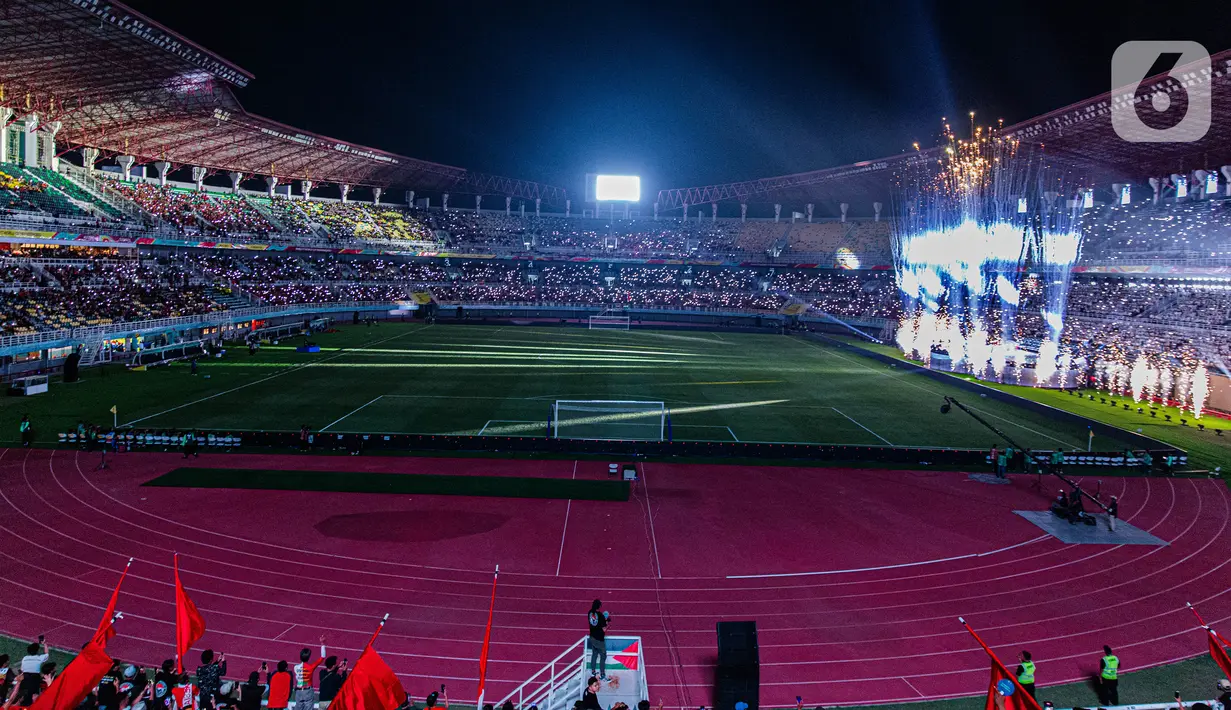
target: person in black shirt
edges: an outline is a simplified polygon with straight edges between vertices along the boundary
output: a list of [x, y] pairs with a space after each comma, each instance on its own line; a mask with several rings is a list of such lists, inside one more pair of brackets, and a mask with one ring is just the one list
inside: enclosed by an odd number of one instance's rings
[[337, 693], [348, 674], [347, 667], [348, 663], [345, 659], [339, 664], [336, 656], [329, 656], [325, 661], [325, 666], [320, 673], [319, 697], [320, 705], [320, 710], [325, 710], [335, 697]]
[[1217, 689], [1219, 694], [1216, 700], [1226, 710], [1231, 710], [1231, 681], [1224, 679], [1220, 679], [1217, 684]]
[[97, 695], [97, 702], [99, 710], [117, 710], [119, 701], [118, 682], [122, 664], [115, 662], [109, 672], [101, 679], [96, 691]]
[[144, 670], [134, 665], [130, 664], [124, 667], [119, 682], [118, 691], [121, 701], [126, 699], [135, 704], [144, 692], [148, 682]]
[[583, 710], [605, 710], [597, 698], [597, 694], [600, 688], [600, 679], [595, 677], [590, 677], [587, 682], [587, 686], [582, 698], [581, 705]]
[[249, 674], [248, 681], [240, 686], [240, 698], [238, 706], [241, 710], [260, 710], [262, 698], [265, 692], [265, 686], [259, 682], [259, 674], [256, 670]]
[[206, 649], [201, 655], [202, 665], [197, 668], [197, 683], [199, 690], [200, 704], [201, 710], [212, 710], [214, 706], [214, 701], [220, 689], [221, 680], [228, 670], [224, 654], [219, 654], [216, 659], [213, 649]]
[[607, 656], [605, 637], [605, 629], [609, 624], [609, 615], [605, 612], [600, 612], [602, 605], [601, 600], [595, 599], [588, 614], [588, 641], [591, 653], [590, 658], [590, 673], [606, 681], [605, 671]]
[[168, 710], [174, 706], [172, 691], [179, 681], [179, 676], [175, 671], [175, 661], [167, 658], [156, 673], [153, 681], [152, 692], [146, 705], [156, 710]]

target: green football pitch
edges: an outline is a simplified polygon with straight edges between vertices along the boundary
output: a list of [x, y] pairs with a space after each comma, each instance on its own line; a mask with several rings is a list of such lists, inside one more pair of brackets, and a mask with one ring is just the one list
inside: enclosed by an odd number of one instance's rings
[[[991, 447], [997, 437], [959, 410], [941, 416], [942, 396], [955, 395], [1025, 447], [1085, 449], [1085, 427], [1060, 423], [1012, 404], [990, 399], [863, 357], [848, 349], [780, 335], [633, 330], [627, 331], [386, 323], [313, 336], [320, 353], [296, 353], [301, 338], [288, 339], [250, 355], [243, 346], [232, 347], [223, 358], [202, 361], [195, 376], [185, 363], [135, 373], [114, 367], [86, 371], [81, 383], [54, 384], [50, 393], [25, 399], [4, 398], [2, 406], [13, 439], [21, 413], [30, 413], [38, 440], [48, 442], [80, 421], [110, 425], [114, 404], [119, 424], [145, 428], [296, 430], [305, 424], [317, 431], [532, 436], [544, 436], [554, 400], [630, 400], [662, 402], [669, 411], [672, 438], [679, 440], [791, 442], [922, 447]], [[1096, 443], [1108, 450], [1122, 445], [1104, 438]]]

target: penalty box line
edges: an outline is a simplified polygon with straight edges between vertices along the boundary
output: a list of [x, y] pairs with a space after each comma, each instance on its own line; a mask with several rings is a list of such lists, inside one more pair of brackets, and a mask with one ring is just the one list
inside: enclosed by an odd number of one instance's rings
[[547, 422], [540, 422], [536, 420], [513, 420], [493, 419], [489, 419], [478, 432], [475, 436], [482, 436], [484, 433], [487, 427], [494, 423], [498, 424], [501, 423], [519, 423], [534, 424], [541, 423], [545, 426]]
[[386, 395], [379, 395], [366, 403], [358, 407], [327, 425], [318, 430], [322, 433], [344, 420], [381, 399]]

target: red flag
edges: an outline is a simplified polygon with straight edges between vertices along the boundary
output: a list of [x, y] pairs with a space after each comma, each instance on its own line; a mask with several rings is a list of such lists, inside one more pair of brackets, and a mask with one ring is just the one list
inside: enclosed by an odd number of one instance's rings
[[74, 658], [35, 701], [29, 710], [75, 710], [90, 692], [96, 688], [103, 677], [110, 669], [113, 663], [100, 642], [100, 636], [110, 637], [114, 632], [107, 623], [107, 628], [99, 630], [99, 634]]
[[478, 696], [476, 707], [481, 709], [484, 704], [484, 694], [485, 678], [487, 669], [495, 600], [499, 568], [497, 564], [493, 579], [493, 584], [489, 612], [479, 663]]
[[397, 677], [372, 646], [385, 622], [383, 621], [366, 646], [343, 683], [330, 706], [331, 710], [393, 710], [401, 705], [406, 699], [407, 695]]
[[[988, 693], [985, 705], [985, 710], [1041, 710], [1038, 702], [1026, 692], [1015, 676], [1011, 674], [999, 659], [970, 626], [961, 620], [966, 629], [974, 638], [986, 653], [991, 661], [991, 672]], [[1007, 694], [1002, 693], [1000, 685], [1004, 681], [1008, 681], [1013, 689]]]
[[1210, 655], [1230, 681], [1231, 679], [1231, 658], [1229, 658], [1227, 651], [1220, 642], [1220, 638], [1214, 630], [1206, 627]]
[[101, 645], [105, 648], [108, 641], [116, 634], [111, 624], [112, 620], [115, 615], [119, 592], [132, 561], [132, 558], [130, 558], [112, 595], [106, 608], [96, 633], [96, 638], [101, 637], [100, 641]]
[[203, 636], [206, 627], [205, 622], [195, 605], [188, 596], [181, 582], [178, 567], [178, 553], [174, 559], [174, 570], [176, 605], [176, 653], [177, 673], [183, 673], [183, 658], [192, 645]]

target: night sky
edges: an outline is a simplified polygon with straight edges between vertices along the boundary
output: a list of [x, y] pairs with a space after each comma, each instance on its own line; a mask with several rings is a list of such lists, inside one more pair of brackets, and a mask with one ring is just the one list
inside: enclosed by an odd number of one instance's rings
[[916, 142], [934, 144], [942, 116], [963, 117], [972, 109], [982, 123], [1004, 118], [1007, 126], [1108, 90], [1110, 57], [1118, 44], [1129, 39], [1197, 39], [1212, 53], [1231, 47], [1231, 24], [1217, 19], [1219, 4], [1191, 3], [1181, 12], [1160, 3], [1029, 2], [1025, 3], [903, 2], [550, 2], [290, 2], [286, 0], [131, 0], [130, 6], [246, 69], [257, 78], [237, 94], [247, 110], [306, 130], [415, 157], [486, 172], [550, 183], [579, 193], [584, 172], [636, 173], [643, 176], [643, 195], [664, 188], [727, 182], [824, 168], [897, 154]]

